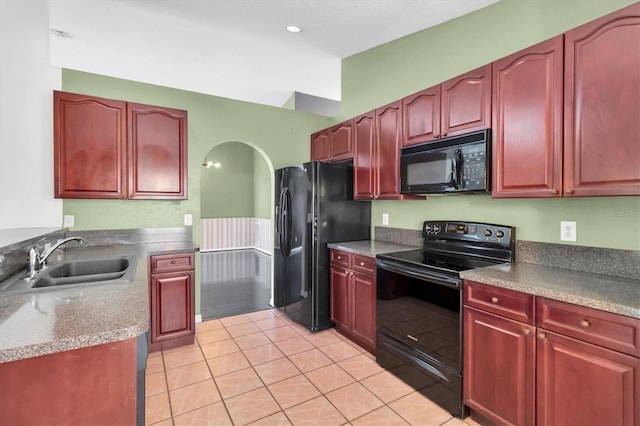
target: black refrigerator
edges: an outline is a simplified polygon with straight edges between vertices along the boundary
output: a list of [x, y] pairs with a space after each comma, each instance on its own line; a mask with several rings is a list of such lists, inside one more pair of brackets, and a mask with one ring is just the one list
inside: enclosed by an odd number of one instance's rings
[[275, 306], [293, 320], [314, 332], [334, 326], [330, 321], [330, 287], [329, 254], [327, 243], [370, 239], [370, 221], [371, 207], [369, 201], [353, 201], [353, 167], [349, 165], [310, 162], [276, 170], [275, 175], [274, 302]]

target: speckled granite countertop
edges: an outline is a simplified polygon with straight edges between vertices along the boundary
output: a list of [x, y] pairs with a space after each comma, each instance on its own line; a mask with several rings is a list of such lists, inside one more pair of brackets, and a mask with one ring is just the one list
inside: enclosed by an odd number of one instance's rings
[[378, 254], [388, 253], [407, 250], [412, 250], [422, 248], [419, 246], [405, 245], [382, 241], [374, 240], [361, 240], [359, 241], [329, 243], [327, 248], [335, 249], [370, 257], [374, 257]]
[[147, 256], [155, 254], [169, 254], [197, 251], [192, 242], [165, 242], [158, 243], [87, 247], [76, 249], [67, 249], [49, 262], [76, 259], [105, 258], [135, 255], [137, 259], [135, 277], [130, 281], [117, 281], [107, 284], [89, 284], [63, 288], [37, 290], [24, 293], [0, 293], [0, 363], [7, 362], [137, 337], [149, 329], [148, 279]]
[[640, 281], [632, 279], [545, 266], [527, 263], [514, 263], [493, 266], [460, 272], [462, 278], [500, 287], [592, 308], [628, 316], [640, 319]]

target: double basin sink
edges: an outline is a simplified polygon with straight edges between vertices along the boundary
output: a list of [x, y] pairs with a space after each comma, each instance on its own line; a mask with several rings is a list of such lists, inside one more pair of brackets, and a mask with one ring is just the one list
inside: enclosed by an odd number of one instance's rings
[[84, 260], [71, 260], [52, 263], [32, 277], [28, 276], [25, 270], [0, 283], [0, 292], [12, 291], [31, 291], [43, 288], [64, 287], [88, 284], [104, 284], [117, 281], [131, 281], [135, 273], [137, 260], [136, 256], [121, 256], [121, 257]]

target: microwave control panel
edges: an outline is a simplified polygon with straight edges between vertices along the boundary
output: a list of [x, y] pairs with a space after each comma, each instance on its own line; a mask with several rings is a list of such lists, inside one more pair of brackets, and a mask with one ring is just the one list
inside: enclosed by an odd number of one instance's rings
[[485, 146], [484, 144], [476, 144], [478, 145], [463, 146], [461, 151], [462, 163], [462, 190], [483, 190], [488, 188], [487, 175], [487, 158]]

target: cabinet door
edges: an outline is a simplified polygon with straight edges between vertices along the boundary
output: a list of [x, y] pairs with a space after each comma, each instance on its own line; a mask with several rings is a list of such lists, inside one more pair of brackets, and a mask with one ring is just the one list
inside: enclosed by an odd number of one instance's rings
[[54, 190], [56, 198], [126, 198], [126, 102], [55, 91], [54, 96]]
[[550, 332], [538, 328], [537, 357], [537, 423], [545, 425], [636, 425], [640, 424], [640, 359]]
[[151, 313], [152, 331], [151, 342], [157, 342], [193, 334], [195, 330], [194, 325], [194, 272], [190, 271], [151, 275]]
[[[535, 425], [535, 376], [536, 372], [535, 357], [535, 327], [464, 306], [464, 372], [465, 376], [463, 394], [464, 403], [488, 419], [497, 424]], [[546, 424], [563, 424], [561, 423], [542, 423]]]
[[331, 155], [330, 148], [330, 139], [329, 128], [318, 132], [311, 135], [311, 160], [316, 161], [329, 162]]
[[375, 198], [375, 164], [374, 123], [374, 112], [372, 111], [359, 116], [354, 119], [354, 147], [355, 151], [354, 156], [354, 199], [359, 200], [369, 200]]
[[640, 39], [640, 2], [567, 32], [565, 40], [565, 105], [564, 194], [570, 196], [640, 195], [640, 49], [638, 43]]
[[399, 181], [400, 177], [399, 168], [400, 159], [399, 158], [401, 141], [402, 111], [402, 101], [397, 101], [382, 108], [376, 109], [375, 130], [375, 134], [374, 138], [376, 145], [376, 178], [377, 198], [382, 199], [400, 199]]
[[330, 293], [330, 310], [331, 320], [336, 326], [340, 327], [345, 331], [349, 331], [349, 283], [351, 272], [341, 267], [332, 266], [330, 269], [331, 272], [330, 283], [331, 288]]
[[330, 131], [331, 132], [330, 139], [331, 159], [332, 161], [343, 160], [353, 158], [353, 145], [352, 124], [351, 120], [332, 127]]
[[493, 65], [493, 162], [492, 197], [561, 197], [562, 175], [562, 113], [563, 55], [562, 36], [558, 36], [497, 61]]
[[129, 199], [187, 199], [187, 115], [186, 111], [138, 104], [128, 103], [129, 159]]
[[437, 85], [402, 99], [403, 125], [404, 132], [402, 146], [407, 146], [435, 140], [439, 137], [440, 127], [440, 106], [441, 86]]
[[447, 81], [441, 84], [441, 126], [440, 136], [444, 137], [462, 134], [491, 127], [491, 65], [489, 64]]
[[376, 318], [375, 313], [376, 293], [376, 278], [369, 275], [355, 272], [352, 276], [351, 297], [351, 314], [350, 331], [363, 346], [370, 352], [375, 353], [376, 331]]

